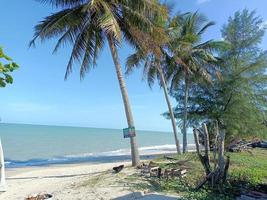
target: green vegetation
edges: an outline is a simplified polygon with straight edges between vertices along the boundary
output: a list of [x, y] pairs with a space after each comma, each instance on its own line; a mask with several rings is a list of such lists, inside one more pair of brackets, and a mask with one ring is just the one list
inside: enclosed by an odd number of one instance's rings
[[[13, 79], [11, 75], [9, 74], [18, 68], [18, 65], [14, 62], [13, 62], [11, 58], [4, 54], [3, 49], [0, 47], [0, 87], [4, 87], [8, 84], [12, 84], [13, 83]], [[2, 59], [3, 61], [2, 63], [1, 61]]]
[[211, 40], [206, 41], [202, 41], [203, 35], [214, 23], [207, 20], [205, 16], [196, 12], [183, 15], [179, 15], [173, 18], [170, 23], [172, 30], [170, 34], [170, 54], [169, 54], [165, 64], [166, 68], [166, 75], [167, 79], [170, 83], [170, 92], [177, 90], [178, 88], [182, 88], [183, 98], [182, 118], [183, 148], [184, 154], [187, 150], [187, 116], [188, 98], [192, 81], [194, 82], [204, 81], [208, 83], [211, 83], [210, 71], [214, 70], [218, 61], [213, 52], [224, 43]]
[[[167, 23], [167, 19], [161, 17], [157, 15], [152, 15], [152, 20], [155, 24], [155, 31], [152, 33], [145, 31], [136, 35], [136, 40], [138, 40], [138, 47], [136, 47], [136, 52], [127, 58], [126, 67], [127, 68], [126, 72], [127, 74], [131, 73], [134, 69], [142, 67], [143, 69], [143, 76], [146, 80], [150, 88], [154, 84], [155, 80], [159, 80], [159, 83], [163, 90], [171, 121], [177, 153], [180, 154], [180, 144], [178, 139], [178, 135], [176, 123], [174, 116], [173, 109], [170, 102], [170, 98], [168, 94], [169, 91], [167, 85], [166, 78], [164, 74], [164, 70], [165, 60], [167, 57], [166, 49], [167, 51], [170, 47], [170, 40], [169, 35], [171, 35], [171, 30], [175, 30], [179, 27], [174, 27], [169, 23]], [[168, 24], [166, 28], [166, 24]]]
[[[226, 129], [226, 136], [228, 140], [239, 137], [243, 138], [246, 137], [250, 138], [257, 137], [267, 138], [267, 126], [266, 122], [267, 102], [267, 75], [266, 71], [267, 61], [267, 52], [261, 49], [260, 44], [266, 29], [263, 26], [263, 20], [257, 16], [255, 12], [250, 12], [246, 10], [235, 12], [234, 17], [230, 17], [227, 24], [223, 27], [222, 34], [223, 39], [227, 45], [217, 53], [221, 61], [218, 67], [214, 68], [211, 74], [212, 85], [207, 84], [199, 79], [190, 86], [189, 93], [188, 114], [189, 124], [197, 126], [204, 121], [210, 121], [218, 120], [220, 128]], [[183, 88], [181, 87], [176, 90], [172, 90], [171, 93], [176, 99], [178, 103], [175, 109], [175, 114], [178, 119], [183, 119], [183, 108], [182, 104], [184, 99]]]
[[[189, 169], [186, 177], [182, 179], [178, 178], [166, 180], [167, 179], [149, 178], [145, 178], [136, 173], [129, 178], [131, 180], [142, 180], [132, 186], [137, 189], [169, 193], [174, 193], [182, 196], [186, 200], [199, 200], [206, 199], [211, 200], [222, 199], [220, 200], [234, 199], [234, 196], [240, 194], [241, 190], [250, 189], [256, 189], [259, 184], [267, 184], [267, 162], [266, 158], [267, 152], [263, 149], [253, 149], [255, 150], [238, 153], [227, 153], [230, 157], [230, 163], [231, 163], [228, 180], [222, 191], [213, 190], [207, 186], [197, 192], [194, 189], [197, 183], [205, 177], [205, 172], [196, 154], [194, 153], [188, 153], [174, 157], [181, 161], [187, 161], [183, 166]], [[154, 161], [161, 167], [164, 168], [170, 167], [169, 163], [163, 158], [159, 158]], [[177, 166], [175, 163], [173, 167]]]

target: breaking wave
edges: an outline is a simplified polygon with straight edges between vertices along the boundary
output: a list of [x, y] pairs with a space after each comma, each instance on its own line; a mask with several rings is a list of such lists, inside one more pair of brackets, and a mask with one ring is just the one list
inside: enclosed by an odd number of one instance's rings
[[[93, 162], [97, 163], [110, 162], [128, 160], [130, 159], [130, 149], [119, 149], [117, 150], [104, 152], [92, 153], [87, 153], [71, 155], [67, 155], [59, 157], [56, 157], [48, 159], [33, 159], [25, 161], [13, 160], [6, 159], [5, 164], [7, 168], [21, 167], [34, 166], [40, 166], [56, 164], [70, 164], [88, 162]], [[176, 146], [174, 145], [166, 144], [164, 145], [149, 146], [141, 147], [139, 148], [139, 152], [142, 158], [149, 158], [149, 157], [158, 155], [163, 154], [168, 154], [175, 153], [176, 151]], [[196, 146], [193, 144], [189, 144], [188, 146], [189, 150], [193, 150]]]

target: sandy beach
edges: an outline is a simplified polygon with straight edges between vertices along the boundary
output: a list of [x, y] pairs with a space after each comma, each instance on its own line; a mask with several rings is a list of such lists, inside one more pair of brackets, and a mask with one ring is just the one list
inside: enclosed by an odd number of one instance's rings
[[[42, 193], [48, 193], [53, 195], [53, 200], [90, 200], [123, 199], [127, 200], [128, 199], [178, 199], [176, 198], [163, 196], [165, 198], [158, 194], [151, 194], [145, 197], [141, 195], [146, 191], [134, 191], [131, 187], [132, 183], [125, 179], [136, 172], [135, 168], [130, 167], [130, 162], [116, 162], [118, 163], [98, 164], [86, 164], [64, 165], [41, 167], [35, 167], [11, 169], [7, 169], [7, 180], [8, 188], [6, 192], [0, 194], [0, 200], [21, 200], [31, 195]], [[121, 172], [115, 175], [112, 171], [112, 168], [123, 163], [127, 167]]]
[[[7, 170], [7, 181], [8, 187], [7, 192], [0, 194], [0, 200], [8, 200], [6, 199], [14, 200], [20, 200], [26, 198], [27, 196], [45, 192], [52, 194], [54, 199], [110, 199], [117, 196], [126, 194], [131, 192], [119, 187], [110, 188], [112, 187], [102, 188], [86, 187], [86, 181], [88, 181], [95, 176], [102, 172], [108, 173], [112, 176], [111, 168], [122, 163], [109, 163], [110, 164], [92, 164], [67, 165], [44, 167], [20, 168]], [[128, 166], [130, 166], [130, 163], [123, 163]]]

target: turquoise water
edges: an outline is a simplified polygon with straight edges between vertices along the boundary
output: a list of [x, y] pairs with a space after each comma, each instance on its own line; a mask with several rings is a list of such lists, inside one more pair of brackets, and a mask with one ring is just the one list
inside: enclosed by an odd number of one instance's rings
[[[124, 139], [123, 137], [122, 130], [110, 129], [88, 128], [71, 127], [51, 126], [30, 125], [12, 124], [0, 124], [0, 135], [4, 151], [7, 166], [20, 166], [40, 164], [52, 164], [56, 163], [88, 161], [93, 158], [104, 159], [122, 156], [130, 156], [129, 145], [129, 139]], [[156, 153], [171, 152], [175, 152], [174, 142], [172, 133], [166, 132], [142, 131], [137, 131], [137, 137], [140, 153], [142, 155], [148, 155]], [[189, 135], [189, 144], [194, 142], [191, 140], [193, 139], [192, 135]], [[181, 134], [180, 137], [181, 142]]]

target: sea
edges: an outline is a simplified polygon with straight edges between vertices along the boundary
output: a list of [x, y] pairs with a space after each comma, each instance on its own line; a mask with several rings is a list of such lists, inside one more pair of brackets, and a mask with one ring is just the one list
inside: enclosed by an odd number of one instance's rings
[[[5, 166], [8, 168], [12, 168], [32, 166], [38, 166], [58, 164], [70, 164], [87, 162], [90, 163], [101, 163], [115, 161], [130, 160], [130, 143], [129, 138], [124, 139], [122, 130], [117, 129], [95, 128], [73, 127], [38, 125], [14, 124], [10, 124], [0, 123], [0, 136], [3, 148], [5, 161]], [[143, 131], [137, 130], [136, 132], [139, 151], [142, 158], [146, 158], [157, 155], [155, 154], [175, 153], [176, 151], [173, 133], [169, 132], [147, 131]], [[189, 147], [193, 145], [193, 136], [189, 132], [188, 137], [188, 141]], [[178, 136], [181, 143], [182, 139], [181, 133]]]

